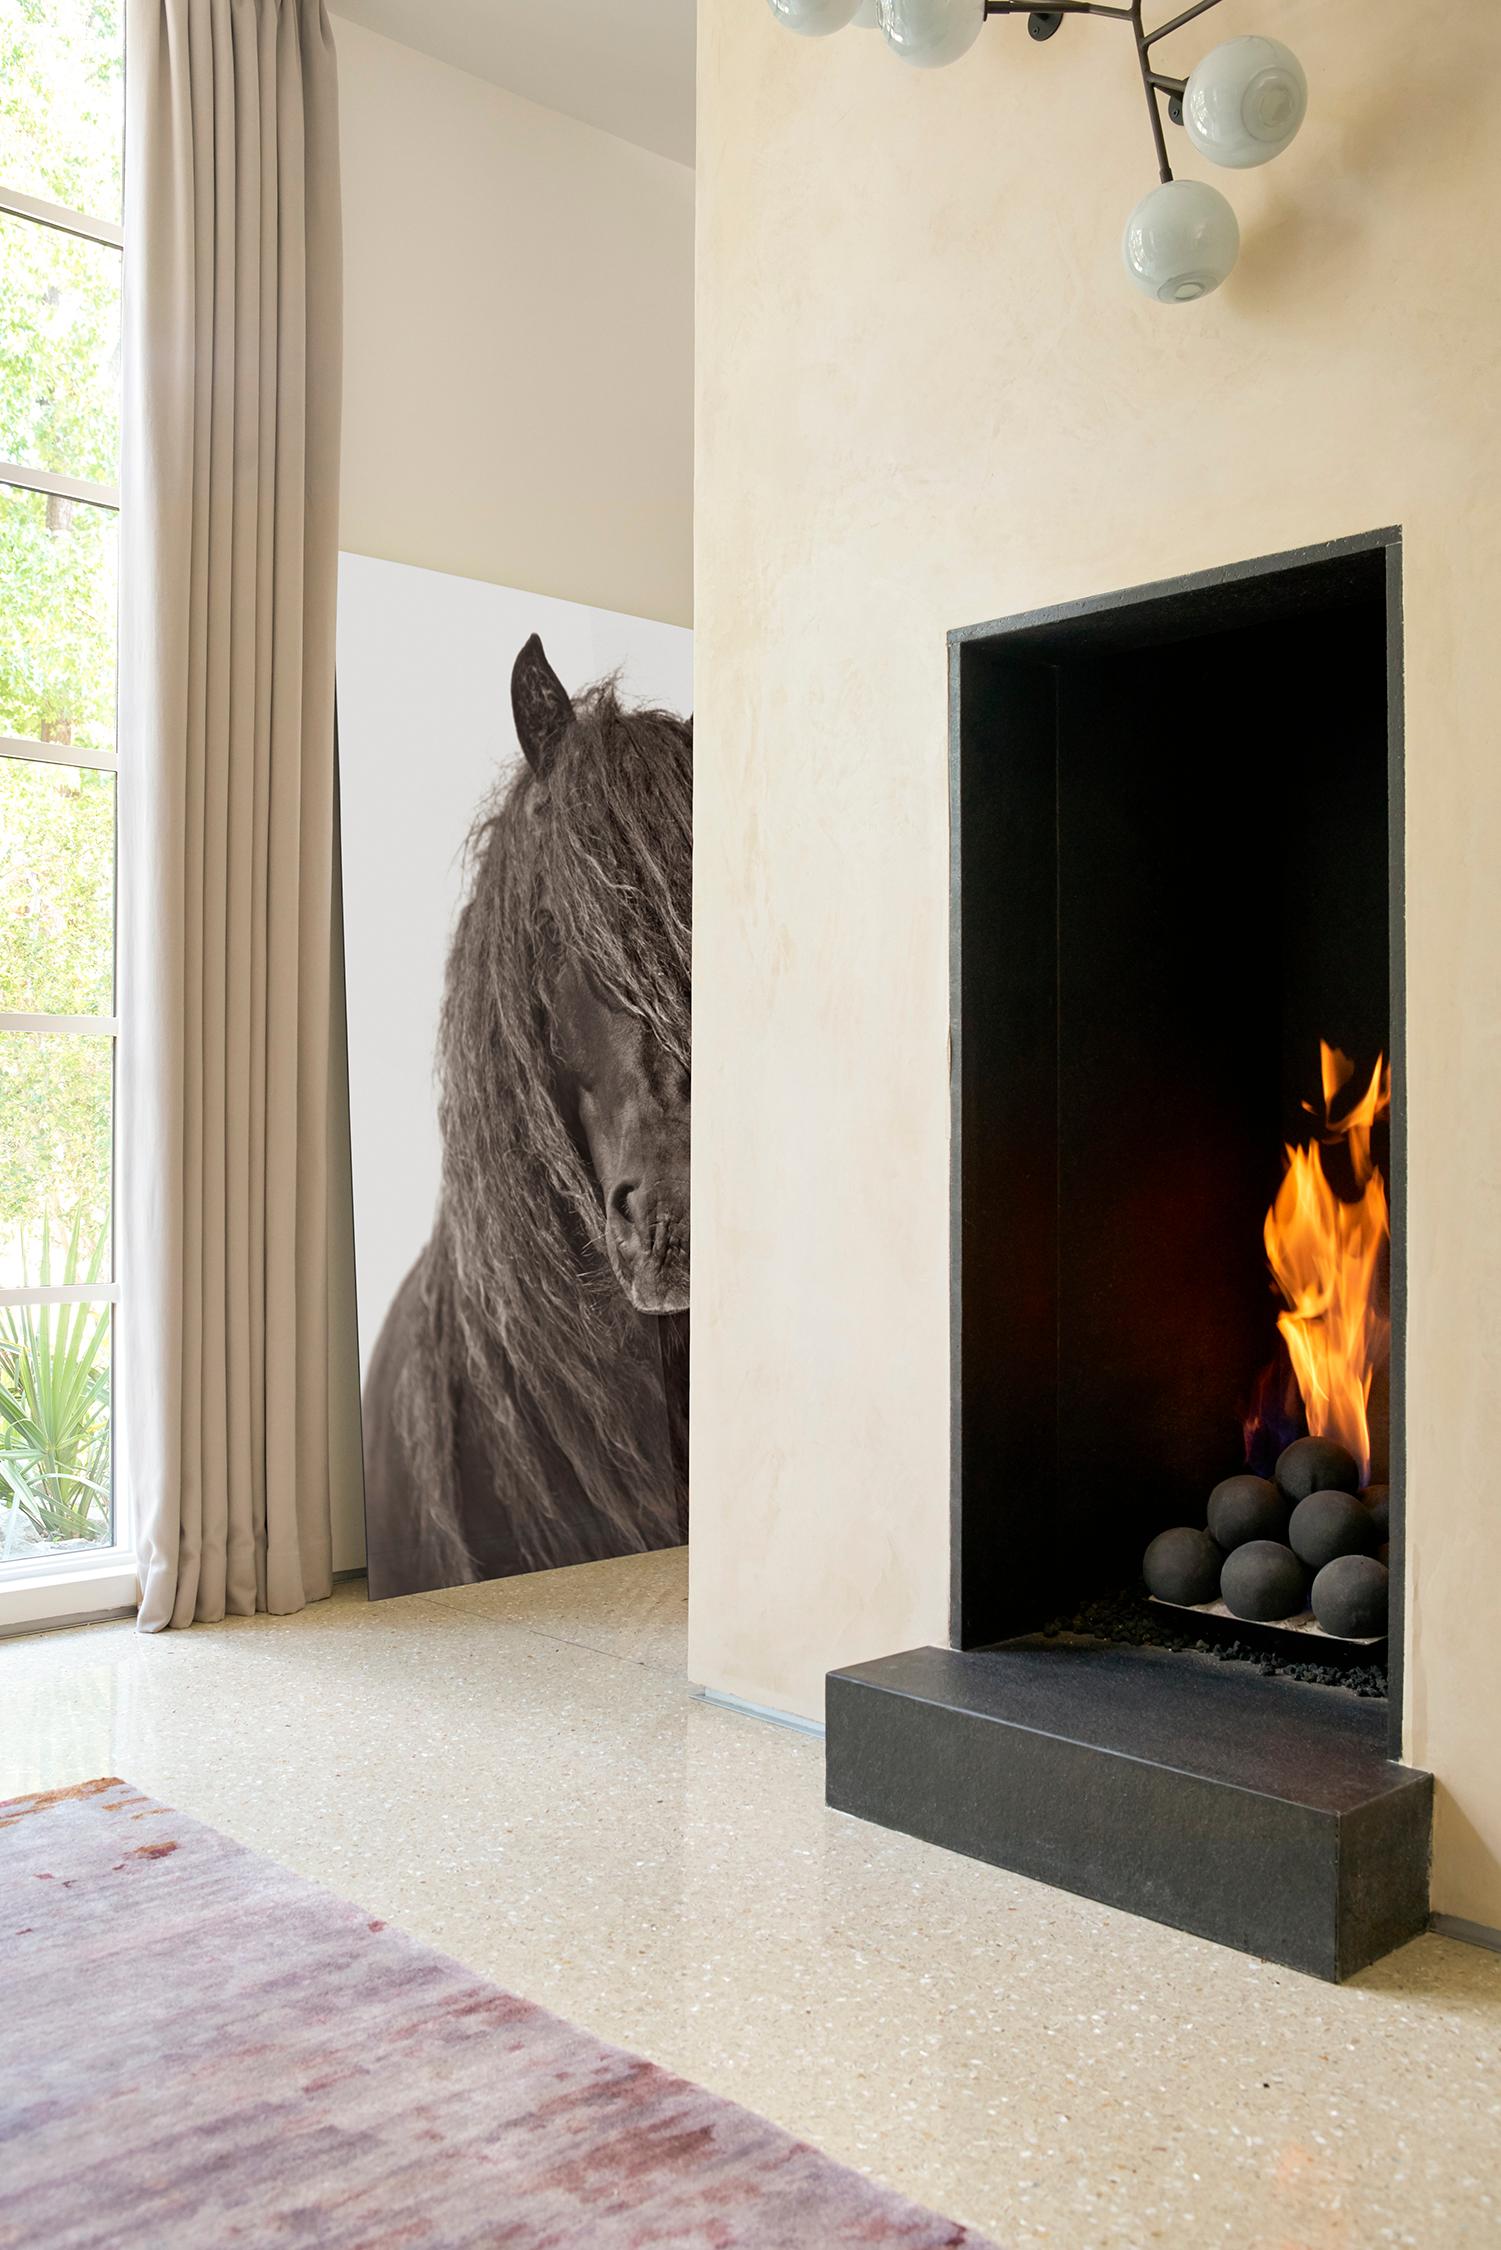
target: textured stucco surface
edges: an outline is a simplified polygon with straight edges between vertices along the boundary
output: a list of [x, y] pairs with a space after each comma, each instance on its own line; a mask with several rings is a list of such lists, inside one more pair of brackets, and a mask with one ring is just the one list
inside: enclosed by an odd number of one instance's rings
[[[1127, 41], [1108, 23], [1070, 23], [1045, 47], [1000, 22], [954, 71], [906, 72], [869, 36], [791, 40], [762, 7], [701, 0], [699, 117], [693, 1676], [754, 1701], [814, 1713], [826, 1668], [945, 1636], [947, 1561], [946, 629], [956, 625], [1396, 522], [1405, 534], [1407, 652], [1410, 1277], [1409, 1756], [1438, 1774], [1436, 1907], [1501, 1924], [1501, 1645], [1492, 1610], [1501, 1564], [1501, 757], [1501, 521], [1496, 510], [1501, 299], [1488, 284], [1501, 150], [1490, 124], [1501, 71], [1501, 22], [1426, 0], [1226, 0], [1217, 35], [1262, 29], [1298, 49], [1313, 87], [1309, 125], [1282, 163], [1227, 182], [1243, 226], [1243, 262], [1221, 294], [1193, 308], [1155, 308], [1128, 288], [1118, 264], [1122, 223], [1153, 172]], [[1164, 67], [1186, 69], [1210, 41], [1199, 25], [1159, 51]], [[1262, 694], [1275, 721], [1276, 681], [1233, 684]]]

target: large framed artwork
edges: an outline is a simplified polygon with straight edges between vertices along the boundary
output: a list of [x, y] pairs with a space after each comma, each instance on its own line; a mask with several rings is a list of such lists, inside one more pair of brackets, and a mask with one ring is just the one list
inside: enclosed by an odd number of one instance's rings
[[369, 1585], [373, 1599], [673, 1545], [687, 1538], [691, 861], [691, 636], [687, 630], [366, 557], [341, 558], [338, 668], [346, 997]]

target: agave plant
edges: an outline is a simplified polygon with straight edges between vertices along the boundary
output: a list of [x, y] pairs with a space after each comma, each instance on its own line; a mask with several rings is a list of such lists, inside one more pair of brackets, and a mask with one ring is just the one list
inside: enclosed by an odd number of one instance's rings
[[[109, 1470], [110, 1379], [107, 1350], [110, 1321], [109, 1305], [79, 1303], [0, 1308], [0, 1560], [11, 1558], [22, 1544], [103, 1543], [111, 1534]], [[50, 1227], [44, 1220], [39, 1287], [88, 1285], [99, 1281], [106, 1236], [102, 1228], [87, 1258], [81, 1254], [82, 1213], [74, 1217], [55, 1277]]]

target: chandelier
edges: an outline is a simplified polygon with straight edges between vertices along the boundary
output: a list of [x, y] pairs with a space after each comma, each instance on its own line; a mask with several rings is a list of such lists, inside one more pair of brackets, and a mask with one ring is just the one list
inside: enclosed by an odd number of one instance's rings
[[1290, 144], [1303, 122], [1307, 104], [1306, 77], [1295, 55], [1278, 41], [1258, 36], [1237, 37], [1213, 48], [1185, 81], [1154, 68], [1152, 48], [1220, 2], [1199, 0], [1151, 31], [1143, 25], [1143, 1], [1063, 0], [1050, 10], [1031, 7], [1028, 0], [767, 0], [782, 25], [803, 36], [825, 36], [849, 26], [879, 31], [890, 51], [914, 67], [935, 68], [956, 61], [973, 46], [991, 15], [1026, 14], [1033, 39], [1050, 39], [1068, 14], [1104, 17], [1127, 25], [1132, 33], [1161, 182], [1139, 201], [1126, 223], [1122, 258], [1136, 286], [1161, 303], [1187, 303], [1209, 294], [1228, 276], [1239, 253], [1239, 227], [1226, 196], [1205, 182], [1175, 179], [1169, 159], [1163, 111], [1206, 159], [1226, 169], [1244, 169], [1268, 162]]

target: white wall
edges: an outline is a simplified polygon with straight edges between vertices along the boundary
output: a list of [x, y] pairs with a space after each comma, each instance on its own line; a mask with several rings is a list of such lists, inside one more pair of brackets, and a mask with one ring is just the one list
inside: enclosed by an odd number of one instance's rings
[[341, 545], [346, 549], [680, 624], [691, 623], [693, 171], [335, 17], [340, 84], [345, 246], [345, 366]]

